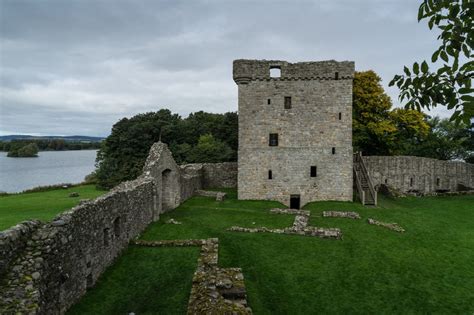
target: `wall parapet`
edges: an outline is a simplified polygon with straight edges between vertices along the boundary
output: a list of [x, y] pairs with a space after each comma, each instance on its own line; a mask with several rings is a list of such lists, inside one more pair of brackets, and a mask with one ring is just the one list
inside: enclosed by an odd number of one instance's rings
[[[251, 81], [264, 80], [326, 80], [353, 79], [355, 66], [353, 61], [344, 61], [340, 62], [333, 60], [313, 62], [304, 62], [290, 63], [286, 61], [276, 60], [255, 60], [239, 59], [233, 61], [233, 79], [238, 84], [245, 84]], [[270, 76], [270, 68], [276, 68], [281, 70], [281, 75], [277, 79]]]

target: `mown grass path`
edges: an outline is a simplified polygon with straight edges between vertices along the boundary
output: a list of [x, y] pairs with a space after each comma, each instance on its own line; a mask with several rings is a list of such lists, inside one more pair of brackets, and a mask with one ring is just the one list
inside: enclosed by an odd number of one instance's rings
[[[238, 201], [234, 190], [229, 190], [229, 198], [221, 203], [205, 197], [194, 197], [173, 211], [162, 216], [159, 222], [151, 224], [141, 238], [147, 240], [219, 238], [219, 266], [224, 267], [242, 267], [249, 303], [255, 314], [304, 314], [327, 313], [333, 314], [410, 313], [473, 314], [474, 307], [474, 196], [414, 198], [392, 200], [381, 198], [379, 208], [368, 208], [356, 203], [332, 202], [318, 202], [307, 205], [305, 209], [311, 211], [310, 225], [341, 228], [344, 240], [332, 240], [301, 236], [264, 233], [238, 233], [225, 230], [231, 226], [282, 228], [293, 224], [294, 215], [277, 215], [269, 213], [268, 209], [283, 206], [277, 202], [257, 201]], [[70, 314], [124, 314], [128, 312], [139, 314], [185, 314], [198, 252], [192, 248], [141, 248], [131, 245], [110, 269], [101, 277], [97, 285], [71, 310]], [[361, 221], [342, 218], [321, 218], [323, 210], [357, 211], [362, 217]], [[368, 217], [387, 222], [396, 222], [406, 229], [405, 233], [398, 233], [365, 223]], [[165, 224], [170, 217], [182, 222], [182, 225]]]
[[[44, 221], [51, 220], [59, 213], [68, 209], [78, 204], [81, 199], [92, 199], [107, 192], [105, 191], [97, 190], [94, 185], [82, 185], [65, 189], [57, 189], [48, 191], [40, 192], [24, 193], [0, 196], [0, 230], [6, 229], [24, 220], [37, 219]], [[79, 197], [69, 197], [70, 192], [75, 192], [79, 193]]]

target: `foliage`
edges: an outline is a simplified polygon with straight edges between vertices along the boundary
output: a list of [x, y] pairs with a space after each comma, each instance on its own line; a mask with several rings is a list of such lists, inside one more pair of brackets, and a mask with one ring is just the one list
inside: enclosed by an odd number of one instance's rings
[[473, 31], [474, 27], [474, 3], [470, 0], [424, 0], [419, 7], [418, 16], [418, 21], [427, 19], [430, 30], [435, 26], [442, 31], [437, 40], [441, 40], [441, 45], [432, 55], [431, 62], [435, 65], [440, 57], [443, 65], [437, 69], [431, 69], [426, 61], [420, 63], [415, 62], [411, 68], [404, 66], [404, 74], [395, 76], [389, 86], [396, 84], [400, 90], [400, 101], [407, 100], [406, 107], [419, 110], [423, 108], [429, 109], [438, 105], [442, 105], [455, 111], [451, 118], [458, 122], [462, 120], [467, 125], [474, 116], [474, 100], [472, 84], [472, 79], [474, 75], [474, 63], [472, 50], [474, 45]]
[[0, 151], [10, 151], [14, 149], [34, 142], [37, 146], [39, 151], [51, 151], [74, 150], [100, 149], [100, 142], [88, 142], [66, 141], [63, 139], [22, 139], [20, 140], [4, 141], [0, 141]]
[[[82, 185], [78, 186], [71, 186], [69, 189], [59, 188], [52, 190], [46, 186], [41, 188], [46, 191], [11, 194], [0, 196], [0, 230], [6, 229], [18, 223], [26, 220], [37, 219], [47, 221], [52, 219], [59, 213], [72, 207], [78, 204], [81, 199], [92, 199], [104, 193], [104, 191], [99, 191], [92, 185]], [[72, 192], [78, 192], [81, 198], [70, 198], [69, 195]]]
[[429, 131], [429, 127], [423, 114], [414, 110], [397, 108], [391, 111], [392, 103], [390, 98], [385, 92], [380, 83], [381, 79], [373, 70], [363, 72], [356, 72], [354, 77], [353, 94], [353, 146], [356, 151], [361, 151], [366, 155], [386, 155], [403, 154], [407, 152], [407, 148], [413, 143], [426, 136]]
[[[237, 113], [214, 114], [201, 111], [190, 114], [186, 120], [166, 109], [162, 109], [157, 112], [153, 112], [137, 115], [131, 118], [124, 118], [115, 124], [112, 129], [111, 135], [104, 140], [102, 148], [98, 152], [96, 163], [97, 169], [96, 174], [99, 187], [110, 188], [125, 180], [135, 179], [141, 172], [151, 145], [159, 140], [167, 143], [176, 160], [180, 164], [190, 162], [205, 162], [210, 160], [205, 157], [204, 151], [216, 162], [236, 160], [237, 156], [238, 136], [238, 120]], [[207, 134], [212, 135], [212, 139], [205, 138], [200, 141], [200, 137]], [[214, 147], [209, 147], [209, 140]]]
[[413, 146], [412, 150], [413, 155], [433, 158], [443, 160], [447, 160], [464, 159], [468, 162], [469, 157], [474, 154], [474, 132], [469, 127], [463, 123], [457, 124], [454, 122], [447, 119], [440, 119], [437, 117], [430, 119], [427, 121], [431, 127], [432, 132], [422, 141], [418, 144]]
[[19, 143], [15, 146], [12, 146], [10, 150], [7, 155], [9, 157], [37, 157], [39, 149], [36, 143], [26, 143], [28, 144], [23, 143]]
[[[472, 230], [474, 196], [406, 198], [391, 200], [382, 197], [376, 210], [348, 202], [318, 202], [309, 204], [304, 208], [311, 211], [310, 226], [339, 227], [345, 235], [343, 240], [324, 240], [312, 237], [263, 233], [241, 233], [226, 231], [231, 226], [283, 228], [293, 224], [294, 216], [269, 214], [269, 208], [284, 206], [273, 201], [237, 201], [235, 190], [227, 190], [228, 196], [224, 202], [217, 202], [212, 198], [194, 197], [173, 211], [161, 215], [159, 222], [152, 223], [140, 238], [148, 240], [211, 238], [219, 238], [219, 267], [242, 267], [249, 302], [255, 314], [371, 314], [416, 313], [471, 314], [474, 309], [474, 284]], [[83, 299], [70, 310], [70, 314], [127, 314], [133, 311], [138, 314], [185, 314], [198, 254], [197, 248], [150, 248], [130, 246], [100, 278], [96, 286], [87, 292]], [[350, 220], [342, 218], [321, 218], [322, 210], [358, 211], [363, 220]], [[366, 224], [369, 217], [385, 222], [396, 222], [407, 231], [402, 234]], [[165, 224], [170, 217], [180, 221], [181, 225]]]
[[197, 145], [192, 148], [189, 153], [189, 162], [213, 163], [225, 161], [229, 161], [232, 154], [232, 150], [229, 145], [222, 141], [215, 139], [211, 134], [207, 134], [201, 136], [198, 141]]

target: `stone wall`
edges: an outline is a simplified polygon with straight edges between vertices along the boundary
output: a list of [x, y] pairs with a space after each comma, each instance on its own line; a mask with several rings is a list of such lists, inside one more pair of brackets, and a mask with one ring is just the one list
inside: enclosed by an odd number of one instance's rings
[[456, 191], [460, 189], [474, 188], [474, 165], [462, 162], [450, 161], [444, 161], [428, 158], [409, 156], [363, 156], [363, 159], [373, 183], [376, 186], [383, 184], [391, 186], [404, 193], [411, 192], [422, 194], [428, 194], [436, 192], [451, 191]]
[[238, 166], [236, 162], [229, 162], [225, 163], [203, 163], [203, 188], [237, 188], [237, 180]]
[[193, 195], [194, 191], [202, 188], [203, 184], [232, 186], [236, 181], [236, 163], [210, 164], [197, 164], [178, 167], [166, 145], [158, 141], [152, 146], [141, 176], [133, 181], [122, 183], [104, 195], [94, 200], [85, 202], [57, 216], [52, 222], [45, 224], [38, 222], [26, 222], [0, 233], [0, 314], [20, 313], [45, 314], [64, 314], [70, 306], [79, 300], [128, 245], [130, 240], [138, 236], [150, 223], [159, 219], [160, 213], [171, 210]]
[[87, 289], [93, 286], [99, 276], [113, 261], [127, 245], [129, 241], [141, 233], [153, 219], [155, 186], [152, 178], [142, 177], [134, 181], [123, 183], [108, 193], [92, 201], [84, 203], [56, 217], [51, 223], [43, 225], [34, 232], [21, 255], [15, 260], [6, 276], [7, 283], [2, 290], [0, 308], [4, 313], [33, 311], [43, 314], [62, 314], [85, 293]]
[[26, 221], [16, 225], [11, 228], [4, 231], [0, 231], [0, 277], [7, 271], [8, 267], [13, 259], [17, 257], [25, 248], [27, 246], [27, 242], [30, 238], [33, 232], [42, 224], [38, 221]]
[[[352, 200], [353, 153], [352, 146], [352, 81], [354, 70], [354, 62], [338, 62], [334, 61], [291, 63], [280, 61], [235, 60], [234, 65], [234, 80], [238, 84], [239, 118], [238, 193], [239, 199], [266, 199], [279, 201], [289, 206], [291, 195], [300, 195], [302, 206], [308, 202], [320, 200]], [[269, 134], [278, 134], [278, 146], [269, 146]], [[281, 75], [278, 79], [270, 77], [270, 68], [281, 68]], [[316, 166], [316, 177], [310, 177], [311, 166]], [[291, 97], [291, 108], [285, 105], [285, 97]], [[272, 178], [268, 175], [271, 170]]]

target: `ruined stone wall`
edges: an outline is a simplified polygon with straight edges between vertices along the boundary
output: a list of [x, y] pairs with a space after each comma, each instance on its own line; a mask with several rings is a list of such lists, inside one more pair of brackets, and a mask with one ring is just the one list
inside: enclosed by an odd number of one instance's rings
[[0, 231], [0, 279], [7, 270], [12, 260], [18, 256], [24, 249], [27, 245], [27, 243], [33, 233], [41, 224], [39, 221], [25, 221], [14, 226], [4, 231]]
[[474, 188], [474, 165], [462, 162], [449, 161], [445, 161], [428, 158], [409, 156], [363, 156], [363, 159], [373, 183], [376, 186], [383, 184], [391, 186], [404, 193], [409, 192], [414, 192], [422, 194], [427, 194], [439, 191], [456, 191], [461, 188], [466, 187]]
[[106, 269], [127, 245], [129, 241], [141, 233], [153, 219], [155, 189], [153, 180], [148, 177], [141, 177], [137, 180], [123, 183], [108, 193], [92, 201], [88, 201], [57, 216], [51, 223], [45, 224], [36, 230], [28, 241], [25, 249], [17, 259], [12, 262], [4, 281], [0, 301], [0, 313], [34, 311], [41, 314], [62, 314], [85, 293], [87, 289], [93, 286], [102, 272]]
[[[277, 200], [289, 206], [291, 194], [300, 195], [302, 206], [308, 202], [320, 200], [352, 200], [352, 81], [355, 63], [330, 61], [297, 63], [293, 64], [282, 61], [235, 60], [234, 65], [234, 79], [239, 88], [239, 148], [238, 193], [239, 199], [264, 199]], [[281, 78], [270, 78], [270, 68], [281, 68]], [[269, 146], [269, 136], [272, 133], [278, 134], [278, 146]], [[317, 177], [310, 177], [310, 166], [316, 166]], [[285, 97], [291, 97], [291, 108], [285, 109]], [[271, 169], [272, 179], [268, 178]]]
[[237, 180], [235, 174], [236, 165], [231, 163], [215, 164], [195, 164], [178, 167], [166, 145], [158, 141], [152, 146], [141, 176], [133, 181], [122, 183], [106, 194], [94, 200], [85, 202], [57, 216], [51, 223], [26, 222], [0, 233], [0, 314], [21, 313], [54, 314], [64, 314], [70, 306], [79, 300], [113, 261], [128, 245], [129, 241], [136, 237], [152, 222], [158, 220], [161, 213], [174, 208], [191, 196], [206, 183], [229, 185]]
[[228, 162], [224, 163], [203, 163], [203, 188], [237, 188], [237, 177], [238, 167], [236, 162]]

